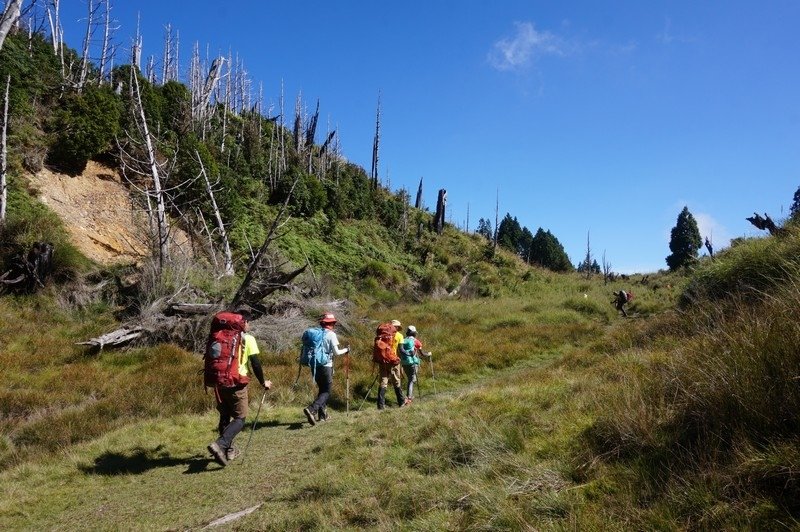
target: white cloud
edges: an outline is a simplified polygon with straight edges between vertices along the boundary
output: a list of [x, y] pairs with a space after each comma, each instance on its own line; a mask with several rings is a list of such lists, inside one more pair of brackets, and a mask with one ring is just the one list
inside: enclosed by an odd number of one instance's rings
[[709, 214], [703, 213], [692, 214], [697, 222], [702, 239], [709, 238], [711, 241], [715, 250], [719, 250], [730, 245], [731, 237], [730, 232], [720, 223]]
[[677, 35], [672, 32], [672, 20], [667, 17], [662, 31], [656, 35], [656, 39], [666, 46], [675, 43], [692, 43], [696, 41], [694, 37], [683, 35]]
[[494, 43], [488, 55], [488, 60], [491, 65], [498, 70], [504, 71], [521, 69], [530, 64], [536, 55], [560, 55], [564, 53], [562, 40], [552, 33], [545, 31], [537, 31], [532, 23], [528, 22], [515, 22], [516, 31], [513, 36], [501, 38]]

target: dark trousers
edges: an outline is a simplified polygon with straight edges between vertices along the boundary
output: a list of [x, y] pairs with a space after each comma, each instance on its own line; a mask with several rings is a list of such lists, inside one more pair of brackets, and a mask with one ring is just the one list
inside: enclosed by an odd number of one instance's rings
[[320, 412], [324, 412], [327, 403], [329, 399], [333, 380], [333, 367], [317, 366], [314, 378], [318, 388], [318, 394], [314, 402], [310, 405], [309, 410], [316, 414]]

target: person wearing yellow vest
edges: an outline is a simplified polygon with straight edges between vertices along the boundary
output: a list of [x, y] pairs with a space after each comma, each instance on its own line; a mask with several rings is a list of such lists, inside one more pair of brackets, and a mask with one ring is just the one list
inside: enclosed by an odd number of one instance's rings
[[[243, 428], [248, 411], [248, 401], [247, 384], [227, 388], [219, 387], [215, 394], [216, 406], [220, 416], [218, 427], [219, 438], [208, 446], [208, 450], [217, 462], [224, 467], [230, 461], [238, 457], [238, 450], [233, 447], [233, 440]], [[238, 355], [238, 361], [239, 375], [246, 377], [248, 373], [248, 365], [252, 368], [253, 374], [266, 391], [272, 387], [272, 382], [264, 378], [262, 366], [258, 357], [259, 351], [255, 338], [247, 332], [249, 328], [250, 313], [246, 310], [238, 310], [235, 312], [244, 318], [244, 330], [241, 341], [242, 347]]]

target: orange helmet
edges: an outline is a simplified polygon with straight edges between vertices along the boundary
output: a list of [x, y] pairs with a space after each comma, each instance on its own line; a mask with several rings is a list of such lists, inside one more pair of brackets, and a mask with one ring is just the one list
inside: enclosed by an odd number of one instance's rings
[[320, 324], [335, 324], [337, 321], [333, 313], [327, 312], [325, 313], [324, 313], [320, 319]]

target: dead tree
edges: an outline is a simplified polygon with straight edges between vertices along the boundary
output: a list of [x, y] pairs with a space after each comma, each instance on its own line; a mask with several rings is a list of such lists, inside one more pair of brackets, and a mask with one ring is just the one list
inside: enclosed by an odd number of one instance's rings
[[141, 70], [141, 55], [143, 43], [143, 38], [140, 32], [140, 19], [137, 15], [137, 22], [136, 33], [131, 48], [131, 65], [137, 69]]
[[262, 261], [269, 246], [279, 235], [275, 233], [285, 222], [282, 218], [292, 196], [294, 190], [299, 180], [299, 176], [294, 180], [285, 200], [275, 218], [262, 245], [253, 257], [243, 280], [229, 306], [230, 309], [235, 309], [243, 303], [255, 304], [272, 292], [281, 288], [286, 288], [287, 283], [305, 270], [305, 266], [287, 274], [276, 274], [274, 269], [265, 276]]
[[606, 253], [604, 249], [602, 257], [602, 265], [604, 280], [604, 284], [607, 284], [611, 280], [613, 275], [611, 270], [612, 266], [610, 262], [608, 262], [606, 258]]
[[4, 224], [6, 218], [7, 202], [7, 128], [8, 120], [9, 98], [11, 74], [7, 77], [3, 108], [4, 107], [2, 132], [0, 135], [0, 226]]
[[6, 37], [19, 18], [21, 10], [22, 0], [9, 0], [6, 4], [6, 8], [0, 16], [0, 48], [1, 50]]
[[87, 80], [89, 68], [90, 45], [95, 32], [97, 24], [95, 20], [95, 16], [100, 8], [102, 3], [95, 5], [92, 0], [88, 0], [87, 6], [88, 10], [86, 32], [84, 37], [79, 78], [77, 84], [77, 89], [80, 94]]
[[[111, 0], [101, 0], [101, 3], [104, 4], [105, 8], [103, 39], [99, 64], [99, 82], [103, 83], [108, 65], [113, 62], [114, 50], [110, 43], [111, 31], [119, 28], [117, 27], [111, 28]], [[108, 68], [109, 72], [112, 69]]]
[[754, 213], [754, 217], [747, 217], [746, 219], [753, 225], [759, 229], [769, 231], [770, 235], [777, 235], [783, 233], [783, 229], [776, 226], [776, 225], [769, 215], [765, 213], [763, 219], [758, 213]]
[[294, 123], [293, 130], [293, 139], [295, 151], [300, 154], [303, 139], [301, 135], [302, 125], [302, 104], [301, 100], [302, 96], [300, 92], [296, 98]]
[[156, 202], [156, 219], [158, 259], [159, 269], [163, 269], [165, 263], [168, 259], [168, 236], [169, 232], [167, 224], [164, 193], [162, 189], [161, 176], [154, 146], [143, 107], [136, 69], [131, 69], [131, 79], [132, 101], [134, 105], [134, 117], [145, 144], [148, 165], [154, 188], [153, 197]]
[[499, 189], [497, 189], [496, 194], [496, 202], [495, 223], [493, 235], [493, 249], [496, 250], [498, 243], [499, 216]]
[[438, 193], [437, 204], [434, 220], [434, 228], [437, 234], [442, 234], [444, 227], [446, 216], [446, 199], [447, 193], [445, 189], [440, 189]]
[[380, 131], [380, 93], [379, 91], [376, 115], [376, 121], [375, 134], [373, 143], [372, 156], [371, 171], [370, 176], [373, 189], [377, 189], [378, 185], [378, 173], [379, 153]]
[[195, 149], [195, 155], [200, 165], [202, 175], [206, 185], [206, 189], [210, 199], [214, 213], [217, 226], [223, 246], [224, 262], [224, 275], [229, 276], [234, 274], [232, 254], [228, 238], [219, 208], [218, 207], [215, 198], [212, 185], [209, 179], [199, 152]]
[[591, 278], [592, 273], [592, 256], [590, 244], [590, 233], [591, 232], [587, 231], [587, 249], [585, 258], [583, 262], [583, 269], [587, 279]]
[[415, 208], [417, 209], [421, 209], [422, 207], [423, 183], [423, 178], [421, 177], [420, 179], [415, 202]]
[[43, 287], [52, 270], [52, 264], [54, 249], [53, 244], [42, 242], [35, 242], [24, 258], [20, 256], [12, 261], [11, 268], [0, 276], [0, 292], [11, 291], [25, 293], [32, 293], [38, 288]]

